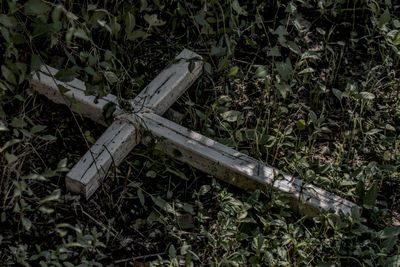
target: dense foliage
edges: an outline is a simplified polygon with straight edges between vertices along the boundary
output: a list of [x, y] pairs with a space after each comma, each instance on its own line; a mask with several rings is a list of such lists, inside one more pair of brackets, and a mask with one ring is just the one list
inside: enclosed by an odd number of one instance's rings
[[[0, 156], [0, 265], [44, 266], [143, 265], [146, 261], [156, 266], [202, 266], [400, 266], [399, 226], [400, 106], [400, 5], [394, 0], [294, 0], [290, 1], [234, 0], [213, 0], [183, 1], [179, 0], [101, 1], [8, 0], [0, 2]], [[184, 48], [190, 48], [205, 58], [204, 76], [173, 107], [185, 114], [184, 125], [285, 171], [358, 203], [364, 210], [336, 223], [328, 213], [313, 219], [306, 219], [290, 209], [285, 198], [273, 192], [245, 192], [222, 183], [173, 160], [151, 146], [137, 148], [119, 168], [113, 168], [106, 183], [88, 202], [65, 191], [64, 174], [103, 131], [102, 127], [71, 113], [67, 108], [53, 104], [29, 90], [30, 74], [45, 63], [60, 69], [57, 78], [66, 81], [76, 77], [85, 81], [90, 94], [100, 97], [110, 92], [124, 99], [133, 97]]]

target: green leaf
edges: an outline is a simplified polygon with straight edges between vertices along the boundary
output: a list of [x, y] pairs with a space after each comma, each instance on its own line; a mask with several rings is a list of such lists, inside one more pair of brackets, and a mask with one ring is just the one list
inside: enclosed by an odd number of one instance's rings
[[125, 20], [125, 33], [128, 34], [132, 32], [136, 24], [136, 20], [134, 16], [133, 17], [132, 13], [128, 12], [126, 15]]
[[270, 49], [269, 50], [267, 54], [267, 56], [276, 57], [280, 57], [282, 56], [280, 51], [279, 47], [275, 46]]
[[43, 136], [39, 136], [40, 139], [47, 141], [53, 141], [57, 140], [57, 137], [56, 137], [52, 135], [45, 135]]
[[36, 15], [40, 15], [45, 13], [49, 11], [50, 9], [50, 8], [47, 4], [40, 0], [30, 0], [26, 3], [25, 8], [26, 12], [29, 14]]
[[138, 188], [137, 191], [137, 195], [139, 199], [142, 206], [146, 205], [145, 204], [145, 198], [143, 192], [141, 188]]
[[336, 97], [337, 99], [341, 101], [343, 97], [343, 95], [342, 91], [338, 90], [339, 89], [332, 88], [332, 92]]
[[243, 115], [242, 114], [241, 112], [233, 110], [231, 110], [229, 111], [223, 112], [221, 115], [221, 117], [225, 120], [229, 122], [236, 122], [238, 120], [239, 116]]
[[290, 79], [293, 73], [293, 70], [292, 65], [288, 57], [285, 62], [277, 62], [276, 65], [276, 69], [282, 79], [282, 80], [287, 81]]
[[0, 152], [4, 151], [5, 149], [23, 141], [22, 139], [12, 139], [8, 141], [7, 141], [0, 150]]
[[114, 73], [110, 71], [105, 71], [104, 74], [105, 77], [109, 83], [113, 84], [117, 82], [118, 82], [118, 76]]
[[147, 14], [143, 16], [144, 20], [148, 23], [150, 27], [155, 26], [161, 26], [165, 24], [166, 22], [160, 19], [157, 18], [159, 17], [155, 14], [151, 15]]
[[377, 237], [381, 239], [385, 239], [395, 237], [399, 235], [400, 233], [400, 227], [394, 226], [390, 227], [387, 227], [380, 231], [378, 233]]
[[60, 70], [55, 74], [55, 78], [60, 81], [65, 82], [71, 82], [73, 80], [78, 76], [74, 69], [68, 68], [70, 69], [66, 69]]
[[140, 38], [145, 39], [149, 36], [151, 35], [141, 30], [137, 30], [135, 31], [134, 31], [130, 33], [128, 33], [127, 38], [127, 39], [133, 41]]
[[375, 99], [375, 95], [374, 94], [369, 92], [364, 91], [359, 93], [359, 97], [362, 99], [371, 100]]
[[41, 60], [39, 56], [39, 55], [33, 53], [31, 57], [31, 63], [30, 67], [32, 72], [34, 72], [40, 69], [40, 68], [42, 64]]
[[44, 125], [35, 125], [31, 128], [30, 132], [33, 134], [34, 134], [38, 133], [46, 129], [48, 127]]
[[238, 15], [240, 15], [247, 16], [248, 14], [246, 10], [241, 7], [238, 1], [239, 0], [234, 0], [232, 4], [233, 11], [234, 9], [235, 11]]
[[228, 77], [235, 77], [237, 74], [239, 70], [239, 67], [237, 66], [235, 66], [231, 68], [228, 74]]
[[23, 226], [25, 229], [25, 230], [29, 231], [30, 230], [32, 226], [32, 222], [27, 218], [26, 217], [22, 217], [21, 221]]
[[210, 55], [213, 56], [220, 57], [225, 56], [227, 52], [227, 48], [221, 47], [212, 47], [211, 50]]
[[87, 34], [84, 30], [79, 28], [80, 29], [76, 29], [73, 35], [77, 38], [79, 38], [87, 41], [89, 40], [89, 36]]
[[9, 124], [13, 127], [18, 128], [23, 128], [27, 126], [27, 124], [24, 119], [20, 118], [13, 118], [11, 124]]
[[155, 197], [151, 196], [151, 198], [155, 205], [167, 212], [169, 213], [176, 214], [176, 213], [173, 207], [163, 199], [160, 197], [159, 196]]
[[147, 177], [154, 178], [158, 175], [157, 174], [154, 170], [149, 170], [146, 174]]
[[400, 46], [400, 31], [398, 31], [394, 37], [392, 39], [392, 43], [397, 46]]
[[298, 55], [300, 55], [301, 57], [302, 53], [300, 49], [296, 43], [292, 41], [288, 41], [287, 44], [288, 48], [292, 51]]
[[63, 171], [67, 170], [67, 164], [68, 160], [69, 159], [66, 158], [62, 159], [58, 162], [57, 167], [57, 171]]
[[308, 67], [304, 69], [299, 72], [298, 74], [301, 75], [312, 73], [316, 72], [314, 71], [316, 70], [310, 67]]
[[193, 17], [196, 23], [204, 27], [204, 26], [208, 26], [209, 25], [207, 21], [205, 19], [203, 15], [197, 14], [199, 15], [196, 15]]
[[299, 130], [304, 130], [306, 127], [306, 123], [304, 119], [301, 119], [296, 122], [298, 123], [296, 123]]
[[0, 24], [1, 24], [6, 27], [10, 29], [12, 29], [16, 27], [18, 23], [15, 17], [11, 16], [8, 16], [4, 14], [0, 14]]
[[13, 163], [18, 159], [17, 156], [13, 155], [15, 154], [11, 154], [7, 152], [5, 154], [5, 158], [8, 163], [8, 164], [12, 164]]
[[60, 199], [61, 193], [60, 189], [57, 189], [53, 191], [52, 194], [46, 197], [41, 200], [40, 200], [39, 204], [41, 204], [41, 205], [48, 202], [56, 201]]
[[0, 120], [0, 132], [9, 131], [9, 130], [4, 122]]
[[276, 82], [274, 83], [275, 87], [284, 99], [285, 98], [286, 98], [289, 92], [291, 92], [291, 89], [289, 85], [285, 82]]
[[17, 81], [16, 77], [13, 72], [4, 65], [3, 66], [2, 64], [1, 69], [2, 74], [6, 81], [14, 85], [17, 85]]
[[63, 6], [61, 5], [57, 5], [53, 10], [51, 14], [51, 17], [53, 22], [59, 22], [61, 18], [61, 16], [63, 12]]
[[376, 184], [373, 184], [370, 189], [366, 192], [363, 205], [368, 208], [372, 208], [375, 206], [378, 193], [378, 188]]
[[259, 66], [256, 70], [255, 75], [257, 78], [262, 79], [266, 78], [268, 74], [267, 68], [264, 66]]
[[380, 28], [389, 22], [390, 22], [391, 18], [390, 13], [388, 8], [386, 8], [384, 12], [381, 15], [378, 21], [378, 24]]

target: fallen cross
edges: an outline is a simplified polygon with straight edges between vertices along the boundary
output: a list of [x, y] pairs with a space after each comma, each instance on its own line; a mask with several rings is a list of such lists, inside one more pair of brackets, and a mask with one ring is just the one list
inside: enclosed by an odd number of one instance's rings
[[[202, 171], [243, 189], [259, 189], [272, 188], [277, 191], [285, 194], [291, 198], [291, 204], [304, 214], [312, 216], [321, 212], [331, 212], [339, 216], [343, 214], [350, 214], [353, 208], [359, 208], [356, 204], [342, 198], [310, 184], [305, 184], [299, 179], [282, 173], [276, 169], [268, 166], [262, 162], [230, 148], [200, 134], [166, 119], [161, 116], [202, 73], [202, 61], [200, 56], [190, 51], [185, 49], [176, 58], [175, 62], [164, 70], [136, 97], [130, 101], [133, 111], [125, 111], [118, 106], [118, 98], [113, 95], [108, 95], [95, 102], [94, 97], [85, 95], [85, 86], [83, 82], [77, 79], [67, 83], [59, 81], [54, 78], [57, 70], [45, 65], [34, 76], [31, 82], [33, 89], [56, 103], [66, 104], [74, 111], [88, 117], [97, 122], [106, 125], [102, 113], [107, 104], [114, 103], [117, 107], [114, 113], [114, 121], [92, 147], [70, 171], [66, 177], [66, 188], [73, 192], [83, 194], [87, 199], [94, 193], [106, 176], [111, 164], [119, 165], [131, 150], [141, 141], [142, 131], [148, 131], [158, 138], [157, 146], [169, 155]], [[58, 90], [62, 86], [64, 90]]]

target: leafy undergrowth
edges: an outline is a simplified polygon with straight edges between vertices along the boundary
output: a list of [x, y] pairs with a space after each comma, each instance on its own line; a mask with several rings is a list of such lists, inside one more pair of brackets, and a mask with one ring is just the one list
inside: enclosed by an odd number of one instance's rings
[[[0, 91], [0, 265], [51, 266], [91, 266], [96, 265], [153, 266], [254, 266], [400, 266], [399, 225], [400, 97], [400, 6], [394, 1], [238, 1], [234, 0], [216, 1], [145, 1], [52, 1], [30, 0], [25, 2], [3, 1], [0, 5], [0, 48], [2, 52]], [[110, 92], [124, 99], [133, 97], [184, 48], [190, 48], [205, 58], [204, 74], [173, 107], [185, 115], [182, 124], [304, 180], [333, 192], [359, 204], [364, 209], [336, 222], [329, 213], [309, 220], [290, 209], [286, 198], [274, 192], [246, 192], [215, 180], [168, 157], [151, 145], [137, 147], [118, 168], [112, 168], [104, 185], [88, 201], [64, 191], [65, 174], [105, 129], [61, 106], [53, 104], [29, 90], [30, 73], [45, 63], [63, 70], [57, 77], [66, 80], [76, 77], [85, 81], [90, 93], [100, 97]]]

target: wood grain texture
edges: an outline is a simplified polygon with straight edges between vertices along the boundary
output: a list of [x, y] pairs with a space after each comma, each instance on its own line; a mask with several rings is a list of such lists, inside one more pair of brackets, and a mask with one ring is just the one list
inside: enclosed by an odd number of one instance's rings
[[262, 189], [271, 188], [290, 197], [291, 201], [291, 205], [306, 215], [313, 216], [321, 212], [326, 212], [330, 211], [339, 216], [342, 214], [350, 214], [352, 208], [357, 208], [357, 205], [345, 199], [324, 190], [313, 185], [304, 183], [299, 179], [283, 173], [276, 169], [268, 166], [262, 162], [230, 148], [202, 135], [181, 126], [152, 113], [142, 113], [140, 121], [144, 128], [160, 139], [157, 145], [160, 149], [177, 159], [220, 179], [243, 189]]
[[[104, 106], [110, 102], [117, 104], [117, 98], [113, 95], [110, 94], [100, 99], [95, 103], [95, 96], [89, 96], [85, 94], [86, 88], [85, 84], [81, 81], [77, 79], [67, 83], [56, 80], [53, 76], [59, 71], [47, 65], [43, 65], [38, 72], [35, 73], [31, 81], [31, 87], [37, 92], [45, 96], [56, 103], [64, 104], [71, 108], [73, 111], [91, 119], [101, 124], [106, 125], [102, 114]], [[67, 92], [62, 93], [64, 89]], [[61, 91], [60, 88], [63, 88]]]

